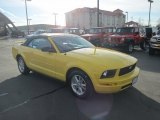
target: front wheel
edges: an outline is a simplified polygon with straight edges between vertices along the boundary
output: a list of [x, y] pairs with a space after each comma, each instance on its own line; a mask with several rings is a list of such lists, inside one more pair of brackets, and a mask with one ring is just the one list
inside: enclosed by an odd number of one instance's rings
[[19, 71], [23, 74], [28, 74], [30, 71], [28, 67], [26, 65], [24, 60], [21, 56], [17, 58], [18, 67]]
[[80, 98], [86, 98], [92, 95], [94, 91], [92, 83], [90, 79], [87, 74], [80, 70], [75, 70], [73, 71], [69, 74], [69, 86], [74, 95]]
[[132, 43], [128, 43], [126, 47], [126, 52], [130, 54], [134, 51], [134, 45]]

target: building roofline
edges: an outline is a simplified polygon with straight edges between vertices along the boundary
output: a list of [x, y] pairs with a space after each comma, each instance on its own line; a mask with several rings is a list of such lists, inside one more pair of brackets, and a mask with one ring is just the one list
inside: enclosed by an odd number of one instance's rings
[[[94, 8], [84, 7], [82, 8], [77, 8], [68, 12], [67, 12], [64, 14], [72, 13], [80, 12], [85, 11], [83, 12], [87, 11], [91, 11], [96, 12], [97, 10], [97, 8]], [[124, 15], [122, 10], [118, 9], [117, 9], [113, 11], [101, 10], [100, 8], [99, 12], [104, 14], [113, 16], [116, 15], [123, 14]], [[118, 11], [120, 12], [117, 12]]]

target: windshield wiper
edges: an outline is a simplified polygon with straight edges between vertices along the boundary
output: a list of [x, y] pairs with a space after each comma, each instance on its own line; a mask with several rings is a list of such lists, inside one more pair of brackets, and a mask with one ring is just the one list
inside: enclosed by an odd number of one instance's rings
[[82, 46], [84, 47], [75, 47], [74, 50], [79, 49], [86, 48], [90, 48], [86, 46]]
[[73, 49], [63, 50], [63, 54], [64, 53], [76, 50], [79, 49], [88, 48], [90, 47], [85, 46], [87, 47], [76, 47]]

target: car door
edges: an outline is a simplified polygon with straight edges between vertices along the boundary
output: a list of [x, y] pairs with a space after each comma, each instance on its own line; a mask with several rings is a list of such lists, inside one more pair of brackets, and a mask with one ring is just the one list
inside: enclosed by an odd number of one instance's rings
[[135, 27], [134, 30], [134, 39], [136, 44], [138, 44], [140, 42], [139, 29], [140, 28]]
[[[38, 38], [34, 38], [28, 45], [30, 47], [33, 49], [34, 49], [31, 55], [30, 65], [32, 69], [39, 72], [50, 76], [54, 76], [55, 74], [55, 57], [56, 51], [51, 43], [48, 39], [47, 37], [36, 37]], [[43, 51], [44, 48], [48, 48], [52, 49], [52, 52], [47, 51]]]

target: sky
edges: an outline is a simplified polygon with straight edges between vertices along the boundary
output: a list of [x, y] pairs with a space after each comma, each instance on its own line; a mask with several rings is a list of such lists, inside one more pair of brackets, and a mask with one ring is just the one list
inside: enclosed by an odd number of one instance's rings
[[[57, 24], [60, 25], [65, 25], [65, 13], [75, 9], [78, 8], [89, 7], [93, 8], [97, 6], [97, 0], [29, 0], [31, 1], [27, 1], [28, 14], [28, 18], [31, 19], [30, 24], [55, 24], [54, 17], [53, 13], [57, 13]], [[148, 0], [99, 0], [99, 8], [103, 10], [112, 11], [116, 9], [121, 9], [124, 13], [128, 12], [128, 21], [132, 20], [134, 21], [143, 23], [143, 25], [147, 25], [148, 24], [149, 12], [149, 4]], [[0, 12], [1, 12], [7, 16], [16, 26], [26, 25], [25, 3], [25, 0], [0, 0]], [[153, 0], [151, 12], [151, 25], [155, 27], [158, 23], [158, 19], [160, 22], [160, 0]]]

